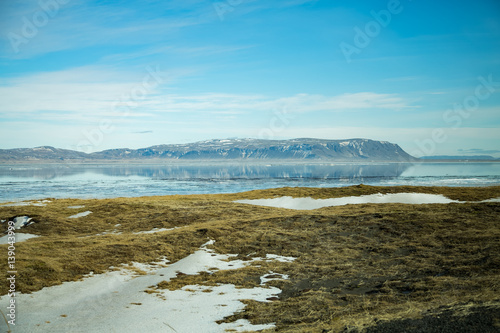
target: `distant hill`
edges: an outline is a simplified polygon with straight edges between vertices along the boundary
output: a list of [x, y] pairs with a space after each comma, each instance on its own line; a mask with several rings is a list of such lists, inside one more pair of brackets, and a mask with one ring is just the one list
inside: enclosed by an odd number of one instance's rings
[[489, 155], [483, 155], [463, 156], [443, 155], [438, 155], [436, 156], [425, 156], [421, 157], [421, 159], [428, 160], [499, 160], [494, 157]]
[[43, 147], [29, 148], [4, 149], [0, 149], [0, 160], [9, 161], [25, 161], [48, 160], [83, 160], [89, 158], [88, 154], [82, 152], [71, 150], [61, 149], [48, 146], [41, 146]]
[[408, 154], [396, 144], [387, 142], [364, 139], [330, 140], [303, 138], [288, 140], [233, 139], [219, 140], [211, 140], [185, 144], [160, 145], [138, 149], [112, 149], [88, 154], [81, 152], [50, 147], [25, 148], [0, 150], [0, 161], [34, 161], [53, 160], [78, 161], [129, 160], [148, 160], [152, 159], [181, 160], [191, 161], [198, 160], [304, 160], [353, 161], [415, 161], [416, 159]]

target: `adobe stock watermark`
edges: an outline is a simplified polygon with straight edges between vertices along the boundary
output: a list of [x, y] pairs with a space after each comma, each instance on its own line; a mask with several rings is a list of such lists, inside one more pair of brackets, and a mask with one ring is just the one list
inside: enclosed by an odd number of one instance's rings
[[17, 277], [16, 260], [16, 244], [15, 221], [8, 221], [8, 232], [7, 245], [9, 245], [7, 249], [7, 262], [8, 266], [7, 271], [8, 290], [9, 304], [6, 308], [7, 313], [5, 314], [7, 325], [10, 326], [10, 325], [15, 326], [16, 324], [16, 314], [17, 306], [15, 296], [16, 298], [16, 281]]
[[495, 91], [500, 88], [500, 81], [493, 81], [493, 77], [491, 73], [487, 78], [481, 76], [477, 78], [478, 82], [474, 90], [474, 93], [467, 96], [463, 99], [461, 103], [455, 103], [452, 109], [446, 110], [442, 116], [444, 122], [449, 125], [446, 129], [442, 128], [437, 128], [433, 130], [429, 138], [422, 140], [414, 140], [414, 141], [418, 148], [410, 154], [413, 156], [433, 155], [438, 144], [441, 144], [448, 140], [448, 136], [447, 131], [452, 131], [461, 127], [465, 119], [468, 119], [475, 112], [479, 109], [481, 101], [484, 101], [490, 98]]
[[267, 140], [271, 140], [275, 138], [275, 136], [279, 134], [291, 125], [291, 121], [296, 117], [288, 112], [287, 107], [284, 107], [280, 110], [276, 110], [271, 118], [269, 122], [269, 126], [261, 129], [258, 135], [259, 139]]
[[218, 16], [221, 21], [224, 21], [224, 16], [226, 13], [233, 12], [237, 6], [241, 5], [244, 1], [245, 0], [227, 0], [223, 1], [213, 2], [213, 6]]
[[46, 26], [49, 22], [52, 19], [57, 15], [62, 5], [68, 4], [70, 0], [38, 0], [39, 9], [35, 11], [32, 15], [23, 16], [21, 20], [22, 22], [20, 30], [20, 34], [11, 31], [7, 33], [7, 38], [9, 39], [11, 46], [15, 53], [19, 53], [20, 51], [19, 47], [24, 44], [27, 44], [38, 35], [40, 29]]
[[[393, 16], [401, 13], [404, 8], [399, 0], [389, 0], [387, 4], [387, 9], [384, 9], [377, 12], [373, 9], [370, 13], [373, 18], [374, 19], [366, 23], [363, 29], [357, 26], [356, 25], [353, 29], [355, 33], [353, 40], [353, 45], [342, 41], [339, 46], [348, 64], [351, 63], [353, 54], [360, 54], [362, 50], [369, 46], [372, 40], [378, 36], [381, 32], [382, 28], [386, 28], [391, 23]], [[406, 0], [411, 1], [413, 0]]]
[[[112, 108], [113, 114], [113, 118], [124, 118], [130, 115], [133, 109], [137, 107], [141, 101], [156, 88], [161, 84], [165, 82], [165, 74], [161, 72], [158, 65], [154, 70], [150, 65], [146, 67], [147, 74], [143, 77], [142, 82], [136, 85], [127, 93], [122, 94], [118, 100], [114, 102]], [[102, 144], [106, 135], [112, 133], [115, 129], [112, 118], [102, 118], [98, 125], [91, 129], [86, 129], [82, 131], [82, 135], [86, 138], [77, 143], [76, 150], [77, 150], [89, 153]]]

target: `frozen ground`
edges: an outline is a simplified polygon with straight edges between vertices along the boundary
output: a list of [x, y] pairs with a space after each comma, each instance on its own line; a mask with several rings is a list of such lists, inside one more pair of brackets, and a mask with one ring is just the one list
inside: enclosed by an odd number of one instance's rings
[[[268, 288], [265, 284], [273, 276], [271, 271], [260, 279], [262, 287], [247, 289], [237, 288], [233, 285], [227, 284], [213, 287], [193, 286], [186, 286], [179, 290], [158, 290], [154, 293], [145, 293], [146, 290], [162, 281], [174, 278], [178, 272], [189, 274], [197, 274], [203, 271], [212, 272], [214, 267], [220, 270], [229, 269], [237, 269], [248, 265], [251, 261], [226, 260], [235, 255], [219, 255], [206, 247], [210, 242], [191, 255], [169, 266], [168, 260], [150, 265], [136, 264], [134, 268], [144, 270], [147, 274], [140, 275], [130, 269], [122, 268], [121, 270], [87, 277], [81, 281], [64, 283], [58, 286], [46, 288], [32, 294], [17, 294], [15, 298], [18, 313], [14, 332], [187, 332], [223, 332], [227, 329], [240, 330], [257, 330], [274, 327], [272, 322], [266, 325], [252, 325], [245, 320], [217, 325], [216, 321], [245, 308], [240, 299], [251, 299], [263, 302], [268, 298], [278, 295], [282, 290], [272, 287]], [[255, 260], [292, 260], [295, 258], [273, 256]], [[0, 299], [0, 307], [5, 309], [10, 299], [4, 295]]]

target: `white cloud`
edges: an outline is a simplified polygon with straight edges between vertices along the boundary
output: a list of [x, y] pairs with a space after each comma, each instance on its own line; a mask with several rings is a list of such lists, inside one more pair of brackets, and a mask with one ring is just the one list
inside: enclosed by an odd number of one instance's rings
[[120, 72], [97, 66], [89, 66], [54, 72], [44, 72], [17, 78], [7, 79], [4, 85], [0, 86], [0, 94], [2, 101], [0, 112], [5, 117], [18, 117], [20, 113], [38, 113], [42, 111], [62, 111], [74, 116], [81, 115], [86, 117], [99, 116], [112, 112], [117, 113], [120, 105], [128, 104], [134, 108], [151, 103], [157, 96], [160, 86], [170, 83], [179, 74], [162, 72], [158, 67], [147, 66], [140, 72]]
[[[268, 112], [285, 109], [289, 112], [313, 112], [317, 111], [338, 112], [359, 109], [375, 109], [398, 110], [411, 107], [408, 101], [396, 94], [380, 94], [372, 92], [361, 92], [331, 96], [304, 94], [281, 97], [271, 97], [263, 95], [253, 95], [210, 93], [192, 95], [168, 94], [169, 84], [183, 76], [191, 74], [189, 70], [173, 70], [166, 73], [159, 68], [147, 67], [138, 72], [116, 71], [103, 66], [88, 66], [53, 72], [43, 72], [21, 77], [7, 79], [0, 89], [2, 101], [0, 112], [5, 117], [17, 117], [21, 113], [30, 113], [34, 114], [44, 111], [54, 112], [59, 111], [71, 115], [88, 117], [123, 113], [118, 109], [128, 104], [137, 114], [159, 114], [175, 112], [189, 113], [234, 114]], [[157, 73], [159, 80], [152, 75], [151, 71]]]
[[161, 56], [167, 54], [172, 54], [184, 57], [199, 57], [229, 53], [232, 53], [256, 47], [253, 45], [231, 46], [217, 45], [190, 47], [183, 47], [168, 45], [167, 46], [163, 45], [158, 47], [152, 47], [133, 52], [113, 54], [108, 55], [102, 58], [101, 61], [107, 63], [113, 63], [155, 56]]
[[413, 81], [419, 79], [419, 77], [415, 76], [409, 76], [405, 77], [402, 77], [388, 78], [383, 81], [392, 82], [396, 82]]
[[394, 94], [379, 94], [371, 92], [362, 92], [358, 93], [343, 94], [336, 96], [330, 96], [300, 94], [292, 97], [280, 99], [281, 103], [292, 105], [294, 110], [301, 112], [314, 111], [338, 111], [356, 109], [370, 109], [374, 108], [393, 109], [400, 109], [410, 107], [404, 99]]
[[285, 109], [289, 112], [305, 112], [326, 111], [339, 112], [358, 109], [375, 109], [398, 110], [412, 107], [405, 99], [397, 95], [391, 94], [379, 94], [371, 92], [362, 92], [360, 93], [345, 94], [334, 96], [315, 95], [305, 94], [299, 94], [292, 96], [277, 98], [273, 98], [261, 95], [242, 95], [220, 94], [184, 95], [166, 95], [157, 107], [163, 111], [167, 110], [171, 112], [253, 112], [269, 112], [275, 110]]

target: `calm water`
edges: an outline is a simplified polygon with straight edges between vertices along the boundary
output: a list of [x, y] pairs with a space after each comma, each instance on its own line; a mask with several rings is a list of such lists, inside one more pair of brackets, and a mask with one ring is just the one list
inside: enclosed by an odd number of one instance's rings
[[287, 186], [328, 187], [336, 187], [360, 184], [377, 185], [473, 186], [500, 185], [500, 163], [437, 163], [415, 164], [382, 163], [364, 164], [260, 164], [256, 165], [240, 164], [149, 165], [118, 164], [96, 165], [74, 165], [70, 164], [50, 165], [0, 165], [0, 202], [48, 198], [102, 198], [181, 194], [227, 193]]

